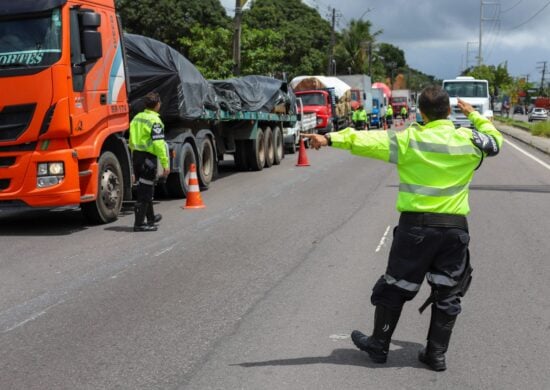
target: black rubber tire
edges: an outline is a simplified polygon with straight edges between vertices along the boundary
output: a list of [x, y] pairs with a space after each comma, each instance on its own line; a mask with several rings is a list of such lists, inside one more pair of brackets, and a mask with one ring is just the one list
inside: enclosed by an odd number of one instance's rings
[[107, 151], [102, 153], [98, 160], [98, 192], [96, 200], [92, 202], [82, 203], [81, 208], [83, 214], [89, 223], [94, 224], [101, 224], [113, 222], [118, 219], [124, 197], [123, 175], [119, 160], [114, 153]]
[[216, 163], [213, 144], [211, 139], [208, 136], [198, 141], [198, 148], [200, 159], [197, 169], [198, 171], [198, 178], [201, 189], [207, 189], [213, 179], [216, 167]]
[[294, 139], [292, 144], [288, 146], [287, 151], [290, 154], [295, 154], [297, 150], [297, 146], [296, 141], [297, 143], [296, 139]]
[[284, 157], [284, 144], [282, 131], [280, 127], [275, 127], [273, 131], [274, 158], [274, 162], [272, 163], [275, 165], [280, 165], [282, 160]]
[[258, 128], [257, 132], [256, 139], [246, 141], [246, 155], [249, 169], [255, 171], [260, 171], [264, 169], [266, 157], [265, 148], [264, 133], [262, 129]]
[[269, 168], [273, 165], [274, 161], [274, 153], [275, 155], [274, 146], [273, 130], [269, 127], [264, 128], [264, 139], [265, 147], [264, 145], [265, 155], [265, 168]]
[[177, 162], [180, 172], [176, 172], [170, 173], [166, 181], [166, 188], [170, 197], [175, 198], [185, 198], [188, 192], [189, 188], [187, 177], [191, 164], [196, 164], [196, 157], [192, 146], [188, 143], [184, 143], [183, 145]]

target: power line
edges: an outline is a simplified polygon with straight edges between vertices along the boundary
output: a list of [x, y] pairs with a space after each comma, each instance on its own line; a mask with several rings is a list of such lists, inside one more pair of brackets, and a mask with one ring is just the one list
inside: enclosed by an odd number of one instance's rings
[[511, 7], [506, 9], [506, 10], [501, 11], [501, 13], [503, 13], [507, 12], [511, 10], [521, 3], [522, 3], [523, 0], [519, 0], [516, 4]]
[[527, 20], [516, 26], [510, 29], [511, 30], [517, 29], [518, 28], [524, 25], [529, 22], [533, 19], [539, 14], [549, 5], [550, 5], [550, 1], [549, 1], [539, 10], [531, 17]]

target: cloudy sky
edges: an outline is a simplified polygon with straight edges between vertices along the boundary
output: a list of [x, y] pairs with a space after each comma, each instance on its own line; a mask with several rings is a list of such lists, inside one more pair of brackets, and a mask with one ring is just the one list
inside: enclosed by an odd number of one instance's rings
[[[523, 77], [529, 75], [529, 81], [540, 83], [542, 72], [542, 61], [547, 61], [545, 82], [550, 81], [550, 0], [368, 0], [301, 0], [306, 4], [316, 8], [325, 19], [330, 20], [330, 9], [336, 8], [339, 28], [345, 28], [351, 19], [362, 17], [373, 22], [373, 31], [383, 30], [377, 41], [394, 44], [404, 50], [407, 62], [410, 66], [423, 72], [441, 78], [453, 78], [467, 65], [477, 65], [478, 46], [480, 26], [480, 12], [483, 8], [482, 37], [482, 56], [484, 64], [497, 65], [507, 61], [509, 73], [514, 76]], [[229, 15], [233, 14], [235, 0], [221, 0]]]

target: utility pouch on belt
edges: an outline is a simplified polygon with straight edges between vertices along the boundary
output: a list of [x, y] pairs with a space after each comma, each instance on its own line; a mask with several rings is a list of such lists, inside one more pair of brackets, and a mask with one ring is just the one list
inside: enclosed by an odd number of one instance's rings
[[448, 298], [452, 296], [456, 295], [460, 297], [464, 297], [470, 286], [472, 279], [472, 275], [473, 269], [470, 264], [470, 257], [468, 252], [466, 266], [462, 278], [458, 281], [457, 285], [451, 288], [445, 289], [439, 289], [437, 290], [433, 289], [431, 294], [419, 309], [420, 315], [431, 304]]

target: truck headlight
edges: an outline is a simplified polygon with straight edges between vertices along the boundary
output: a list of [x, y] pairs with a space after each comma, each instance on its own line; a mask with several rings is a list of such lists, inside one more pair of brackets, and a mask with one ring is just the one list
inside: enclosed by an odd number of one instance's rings
[[50, 175], [55, 176], [63, 176], [64, 174], [64, 163], [62, 162], [49, 162], [47, 163], [39, 163], [37, 169], [37, 176], [46, 176]]
[[59, 184], [64, 178], [64, 162], [49, 162], [47, 163], [39, 163], [37, 166], [37, 182], [36, 184], [37, 188], [44, 188]]

